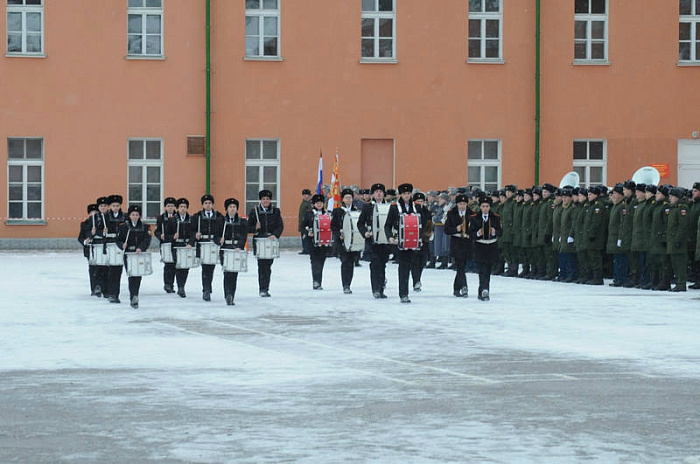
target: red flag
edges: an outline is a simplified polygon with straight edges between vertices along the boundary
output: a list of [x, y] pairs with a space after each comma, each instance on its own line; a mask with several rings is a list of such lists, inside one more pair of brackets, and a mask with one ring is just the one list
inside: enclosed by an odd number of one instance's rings
[[333, 209], [336, 205], [340, 205], [341, 201], [341, 195], [339, 173], [339, 155], [337, 150], [336, 150], [334, 166], [331, 183], [331, 190], [329, 195], [328, 206], [329, 211]]

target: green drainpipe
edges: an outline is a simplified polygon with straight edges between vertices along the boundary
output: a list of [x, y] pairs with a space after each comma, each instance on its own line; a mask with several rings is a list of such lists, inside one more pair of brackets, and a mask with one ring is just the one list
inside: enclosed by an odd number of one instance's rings
[[541, 83], [540, 79], [541, 67], [541, 51], [540, 47], [541, 37], [541, 0], [536, 0], [536, 60], [535, 89], [536, 95], [535, 134], [535, 171], [534, 173], [535, 185], [539, 185], [540, 163], [540, 123], [541, 113], [540, 102], [541, 98], [540, 89]]
[[205, 154], [206, 160], [206, 193], [211, 194], [211, 107], [211, 0], [206, 0], [206, 133], [205, 140], [206, 150]]

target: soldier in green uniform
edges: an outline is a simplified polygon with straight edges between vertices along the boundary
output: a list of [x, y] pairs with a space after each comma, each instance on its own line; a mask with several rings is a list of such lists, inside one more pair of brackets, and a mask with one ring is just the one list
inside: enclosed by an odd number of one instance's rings
[[[632, 229], [631, 252], [632, 259], [630, 261], [631, 270], [630, 275], [635, 277], [635, 288], [641, 288], [647, 284], [649, 278], [646, 259], [647, 252], [645, 236], [646, 236], [644, 221], [645, 212], [648, 207], [648, 203], [645, 194], [646, 186], [643, 182], [635, 185], [635, 201], [628, 211], [628, 215], [632, 217]], [[632, 266], [637, 266], [636, 271], [632, 270]], [[630, 286], [628, 282], [625, 286]]]
[[[490, 192], [490, 196], [492, 200], [492, 205], [490, 211], [500, 216], [502, 211], [501, 194], [501, 190], [494, 190]], [[492, 275], [500, 275], [504, 274], [505, 265], [505, 261], [503, 257], [502, 249], [501, 244], [497, 242], [498, 256], [498, 260], [494, 264]]]
[[520, 229], [521, 239], [521, 246], [522, 250], [521, 254], [522, 270], [518, 277], [529, 278], [534, 274], [534, 266], [532, 261], [533, 233], [533, 216], [534, 210], [533, 197], [533, 193], [532, 189], [526, 189], [524, 193], [522, 205], [522, 216]]
[[544, 238], [540, 236], [539, 220], [540, 216], [540, 210], [542, 203], [542, 188], [538, 186], [533, 186], [532, 191], [532, 225], [531, 246], [530, 250], [531, 256], [531, 274], [530, 279], [540, 279], [544, 277], [545, 273], [545, 260], [543, 254], [544, 242]]
[[676, 187], [669, 190], [669, 207], [670, 211], [668, 215], [666, 238], [667, 242], [667, 252], [671, 263], [673, 274], [676, 280], [676, 285], [670, 290], [674, 292], [686, 292], [687, 268], [687, 253], [688, 231], [687, 224], [688, 216], [687, 205], [680, 200], [683, 196], [683, 189]]
[[559, 275], [560, 264], [559, 259], [560, 243], [559, 241], [561, 229], [562, 202], [563, 200], [562, 193], [562, 189], [556, 189], [554, 193], [554, 201], [552, 205], [552, 244], [551, 253], [553, 257], [553, 262], [552, 269], [550, 269], [548, 261], [547, 275], [548, 277], [553, 276], [551, 280], [555, 280], [559, 281]]
[[585, 246], [589, 263], [589, 274], [590, 278], [586, 283], [590, 285], [603, 285], [603, 252], [605, 248], [606, 230], [606, 207], [598, 198], [601, 191], [600, 186], [594, 186], [589, 188], [588, 193], [588, 198], [589, 204], [584, 213], [584, 234], [586, 242]]
[[515, 203], [513, 209], [513, 239], [512, 258], [513, 272], [508, 274], [519, 278], [519, 269], [523, 259], [523, 255], [522, 240], [523, 236], [522, 221], [524, 190], [518, 189], [515, 195]]
[[626, 205], [624, 199], [623, 184], [618, 183], [613, 188], [611, 196], [613, 205], [610, 211], [606, 248], [607, 252], [613, 258], [613, 282], [609, 285], [615, 287], [620, 287], [624, 285], [627, 275], [627, 256], [624, 252], [622, 247], [623, 243], [623, 228], [624, 212]]
[[633, 232], [633, 216], [634, 208], [637, 204], [637, 200], [634, 194], [636, 186], [635, 182], [631, 180], [627, 180], [622, 184], [623, 188], [623, 197], [622, 201], [624, 205], [622, 209], [621, 240], [621, 244], [622, 252], [626, 255], [626, 259], [628, 266], [628, 274], [623, 284], [627, 288], [631, 288], [637, 285], [638, 279], [638, 271], [639, 267], [636, 255], [631, 249]]
[[573, 193], [571, 188], [566, 187], [562, 189], [562, 206], [556, 209], [561, 211], [561, 225], [559, 229], [558, 239], [559, 249], [559, 264], [560, 270], [559, 280], [565, 282], [575, 282], [577, 271], [575, 240], [575, 231], [574, 230], [578, 206], [573, 201]]
[[700, 289], [700, 261], [695, 257], [700, 249], [700, 244], [697, 239], [697, 228], [700, 217], [700, 182], [695, 182], [692, 187], [691, 198], [689, 202], [688, 227], [688, 259], [691, 264], [690, 268], [691, 272], [689, 276], [689, 280], [695, 283], [689, 287], [692, 289]]
[[574, 215], [574, 240], [578, 270], [578, 278], [575, 283], [581, 284], [586, 283], [589, 279], [588, 275], [589, 271], [589, 261], [587, 253], [586, 240], [584, 230], [584, 224], [585, 214], [588, 207], [588, 190], [582, 187], [576, 192], [577, 206]]
[[660, 261], [657, 253], [652, 253], [652, 249], [653, 217], [657, 206], [656, 197], [657, 187], [651, 184], [646, 186], [645, 194], [646, 200], [646, 206], [644, 210], [643, 223], [644, 236], [646, 252], [647, 266], [649, 277], [647, 284], [641, 287], [646, 290], [650, 290], [658, 285], [659, 269]]
[[554, 194], [557, 189], [553, 184], [545, 183], [542, 188], [542, 198], [540, 206], [539, 221], [539, 229], [538, 238], [541, 245], [541, 252], [542, 270], [539, 278], [542, 280], [552, 280], [556, 277], [557, 271], [558, 252], [554, 250], [553, 235], [553, 216], [555, 205], [555, 198]]
[[517, 276], [518, 259], [514, 256], [513, 243], [516, 231], [514, 230], [515, 212], [517, 186], [513, 184], [509, 184], [504, 188], [505, 199], [502, 203], [500, 215], [503, 232], [502, 236], [498, 242], [501, 247], [502, 252], [506, 262], [507, 270], [507, 276], [512, 277]]
[[667, 237], [666, 239], [668, 218], [670, 214], [670, 205], [667, 198], [669, 191], [669, 186], [663, 185], [657, 188], [655, 198], [655, 204], [652, 216], [652, 221], [650, 243], [650, 253], [655, 266], [652, 277], [657, 283], [652, 289], [655, 290], [670, 290], [671, 268], [669, 257], [667, 253]]

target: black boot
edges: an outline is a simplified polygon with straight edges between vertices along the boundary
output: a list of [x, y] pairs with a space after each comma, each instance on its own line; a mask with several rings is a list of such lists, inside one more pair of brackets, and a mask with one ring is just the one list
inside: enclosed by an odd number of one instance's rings
[[446, 269], [448, 266], [448, 257], [440, 257], [439, 259], [440, 265], [435, 269]]
[[436, 257], [433, 256], [430, 260], [426, 265], [425, 268], [428, 269], [434, 269], [436, 266]]
[[659, 273], [659, 276], [658, 283], [653, 289], [653, 290], [662, 291], [666, 291], [670, 289], [670, 278], [668, 277], [663, 273]]
[[642, 287], [642, 289], [649, 290], [651, 290], [655, 288], [658, 283], [658, 272], [650, 272], [650, 279], [648, 283]]

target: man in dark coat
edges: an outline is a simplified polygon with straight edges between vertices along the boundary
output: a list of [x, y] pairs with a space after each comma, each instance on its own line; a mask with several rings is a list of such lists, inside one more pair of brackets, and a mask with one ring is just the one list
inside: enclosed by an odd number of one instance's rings
[[307, 249], [309, 250], [312, 276], [312, 285], [314, 290], [322, 290], [323, 269], [328, 252], [328, 246], [314, 243], [314, 223], [318, 215], [327, 214], [325, 207], [326, 200], [323, 194], [317, 194], [312, 196], [311, 202], [312, 206], [311, 210], [306, 212], [302, 225], [305, 235], [304, 239], [307, 243]]
[[100, 296], [102, 292], [98, 295], [96, 290], [97, 282], [97, 276], [96, 274], [98, 266], [90, 264], [91, 242], [92, 229], [96, 227], [97, 224], [95, 215], [98, 211], [98, 204], [89, 204], [87, 207], [88, 218], [80, 223], [80, 230], [78, 238], [79, 243], [83, 246], [84, 256], [88, 260], [89, 280], [91, 291], [91, 296]]
[[[382, 215], [380, 210], [388, 210], [390, 206], [384, 199], [385, 191], [385, 184], [377, 183], [372, 185], [371, 189], [373, 200], [365, 205], [358, 221], [358, 229], [365, 237], [366, 243], [370, 243], [370, 275], [372, 292], [374, 298], [383, 299], [387, 298], [384, 292], [386, 279], [385, 272], [389, 254], [389, 247], [388, 240], [385, 234], [384, 227], [387, 217]], [[382, 217], [385, 222], [382, 225]]]
[[[177, 200], [173, 197], [168, 197], [164, 199], [164, 212], [158, 216], [155, 231], [155, 235], [159, 240], [161, 244], [161, 249], [163, 249], [163, 244], [170, 244], [171, 250], [171, 254], [173, 254], [174, 237], [177, 232], [178, 226], [178, 221], [176, 212], [177, 206]], [[175, 293], [174, 284], [176, 271], [175, 262], [164, 262], [163, 275], [164, 287], [165, 293]]]
[[[123, 199], [121, 195], [112, 195], [108, 198], [109, 208], [106, 224], [108, 231], [106, 238], [107, 244], [115, 244], [120, 226], [126, 222], [126, 217], [124, 213], [121, 209]], [[107, 275], [107, 292], [110, 303], [120, 303], [119, 297], [120, 291], [120, 283], [123, 266], [121, 262], [120, 265], [112, 265], [108, 266]]]
[[358, 211], [355, 203], [353, 200], [353, 192], [349, 189], [344, 189], [341, 193], [342, 203], [333, 209], [332, 216], [331, 227], [335, 238], [338, 242], [337, 248], [339, 257], [341, 261], [341, 280], [344, 294], [351, 294], [351, 285], [353, 278], [355, 263], [359, 256], [359, 251], [352, 252], [347, 250], [344, 245], [345, 233], [343, 226], [346, 214], [348, 214], [352, 211]]
[[500, 218], [497, 214], [491, 211], [491, 198], [487, 196], [483, 196], [479, 201], [479, 206], [480, 212], [472, 216], [469, 223], [470, 236], [474, 242], [474, 259], [477, 264], [479, 273], [479, 285], [478, 296], [479, 300], [486, 301], [490, 300], [490, 277], [493, 266], [499, 259], [499, 254], [497, 244], [498, 237], [500, 237], [502, 233]]
[[[141, 222], [141, 207], [137, 205], [131, 205], [128, 209], [128, 219], [120, 226], [116, 243], [118, 247], [126, 253], [138, 253], [145, 252], [150, 245], [151, 239], [150, 226]], [[130, 304], [132, 308], [137, 309], [139, 305], [139, 293], [142, 276], [128, 276], [128, 282], [130, 297]], [[125, 254], [125, 266], [128, 265]]]
[[306, 235], [302, 225], [307, 212], [311, 209], [311, 200], [310, 202], [311, 193], [310, 189], [302, 189], [302, 199], [299, 207], [298, 218], [298, 230], [301, 235], [302, 243], [302, 251], [298, 254], [310, 254], [307, 246]]
[[451, 253], [454, 260], [454, 266], [456, 273], [453, 283], [453, 294], [457, 297], [468, 297], [468, 285], [466, 277], [466, 268], [467, 262], [472, 258], [472, 244], [469, 233], [469, 218], [471, 213], [468, 207], [468, 197], [464, 194], [458, 194], [455, 199], [456, 204], [447, 214], [444, 229], [446, 235], [450, 236]]
[[[239, 201], [235, 198], [227, 198], [224, 204], [226, 212], [223, 218], [223, 222], [220, 240], [221, 249], [220, 254], [223, 265], [224, 250], [228, 249], [233, 250], [245, 250], [245, 246], [247, 239], [247, 222], [238, 215]], [[237, 285], [238, 272], [228, 271], [224, 270], [224, 276], [223, 283], [225, 300], [227, 305], [233, 306]]]
[[[214, 198], [211, 194], [206, 194], [201, 197], [202, 210], [196, 213], [192, 217], [192, 224], [196, 231], [195, 236], [198, 248], [201, 248], [202, 243], [218, 243], [221, 235], [221, 229], [223, 225], [223, 215], [214, 209]], [[211, 301], [213, 275], [216, 264], [207, 264], [201, 263], [202, 294], [204, 301]], [[201, 256], [201, 251], [197, 256]]]
[[[280, 209], [271, 204], [272, 194], [270, 190], [264, 189], [259, 192], [260, 204], [254, 207], [250, 212], [248, 216], [248, 232], [254, 235], [254, 239], [260, 239], [280, 240], [284, 227]], [[269, 289], [271, 274], [271, 269], [274, 259], [258, 259], [258, 272], [259, 294], [262, 297], [270, 297]], [[253, 245], [255, 251], [256, 243], [254, 240]]]

